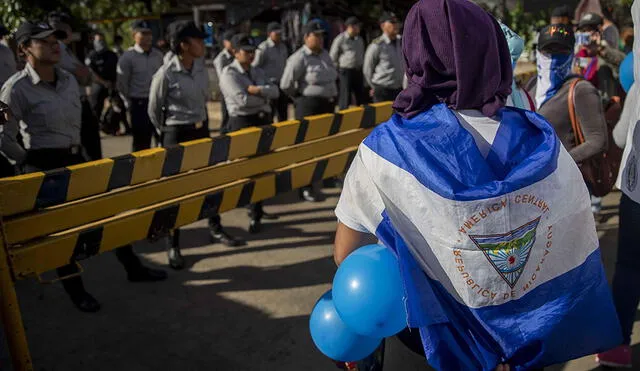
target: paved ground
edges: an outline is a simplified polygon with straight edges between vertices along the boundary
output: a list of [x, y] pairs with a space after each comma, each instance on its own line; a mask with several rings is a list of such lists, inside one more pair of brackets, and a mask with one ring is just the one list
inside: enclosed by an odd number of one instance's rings
[[[266, 222], [263, 234], [252, 236], [246, 233], [248, 219], [244, 210], [236, 210], [223, 215], [223, 222], [232, 233], [247, 238], [248, 245], [239, 249], [209, 244], [205, 222], [193, 224], [182, 234], [184, 250], [189, 266], [182, 272], [170, 272], [170, 280], [156, 284], [131, 284], [126, 281], [123, 270], [112, 254], [104, 254], [86, 262], [84, 277], [87, 289], [103, 303], [103, 310], [96, 314], [82, 314], [75, 310], [58, 285], [41, 286], [34, 281], [19, 281], [18, 290], [36, 370], [58, 371], [77, 370], [107, 371], [116, 370], [248, 370], [315, 371], [336, 369], [313, 347], [308, 330], [308, 316], [316, 299], [329, 288], [335, 269], [331, 256], [331, 250], [335, 220], [332, 211], [337, 201], [338, 190], [329, 190], [327, 202], [319, 204], [300, 203], [294, 195], [286, 195], [270, 202], [266, 210], [281, 215], [280, 221]], [[615, 258], [617, 219], [615, 208], [619, 194], [607, 198], [607, 219], [600, 227], [600, 237], [609, 274]], [[429, 370], [422, 361], [392, 340], [387, 349], [386, 370]], [[136, 247], [148, 264], [165, 268], [167, 260], [163, 244], [140, 243]], [[105, 155], [122, 154], [129, 148], [129, 137], [104, 139]], [[579, 371], [596, 369], [590, 357], [551, 369]], [[635, 336], [636, 363], [640, 370], [640, 320]], [[6, 369], [6, 354], [0, 357], [0, 370]]]

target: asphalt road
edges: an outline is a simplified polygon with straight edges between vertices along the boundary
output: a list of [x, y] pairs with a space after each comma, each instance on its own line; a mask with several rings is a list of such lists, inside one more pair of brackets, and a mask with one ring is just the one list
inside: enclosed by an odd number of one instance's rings
[[[249, 244], [239, 248], [228, 248], [218, 244], [210, 244], [205, 222], [193, 223], [181, 236], [188, 267], [180, 272], [170, 271], [168, 281], [151, 284], [132, 284], [127, 281], [123, 270], [111, 252], [84, 262], [86, 287], [104, 306], [98, 314], [79, 313], [66, 297], [60, 285], [40, 285], [35, 280], [21, 281], [17, 285], [34, 364], [37, 370], [57, 371], [78, 370], [106, 371], [119, 370], [246, 370], [313, 371], [336, 370], [335, 366], [318, 352], [313, 345], [308, 330], [308, 316], [317, 298], [329, 288], [335, 269], [331, 255], [335, 224], [334, 212], [339, 190], [327, 190], [328, 199], [320, 204], [300, 203], [295, 194], [285, 195], [269, 202], [265, 210], [280, 215], [279, 221], [265, 221], [263, 234], [247, 235], [248, 218], [244, 209], [223, 214], [223, 223], [231, 233], [246, 238]], [[613, 194], [606, 199], [605, 221], [598, 226], [604, 259], [610, 277], [615, 257], [617, 230], [617, 202], [620, 194]], [[388, 343], [384, 370], [429, 370], [423, 361], [393, 340]], [[166, 244], [162, 241], [155, 244], [139, 243], [135, 247], [147, 264], [167, 269]], [[103, 142], [106, 157], [126, 153], [130, 145], [130, 137], [108, 137]], [[550, 369], [578, 371], [596, 369], [592, 356]], [[640, 321], [637, 321], [634, 341], [636, 354], [635, 363], [640, 370]], [[6, 370], [7, 361], [6, 349], [0, 359], [0, 370]]]

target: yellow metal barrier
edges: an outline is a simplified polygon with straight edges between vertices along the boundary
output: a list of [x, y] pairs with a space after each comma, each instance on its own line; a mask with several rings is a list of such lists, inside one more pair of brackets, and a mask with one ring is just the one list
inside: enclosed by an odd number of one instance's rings
[[160, 238], [171, 230], [232, 209], [269, 198], [344, 173], [362, 140], [369, 134], [374, 126], [387, 120], [392, 114], [391, 103], [387, 102], [341, 111], [336, 114], [308, 117], [301, 121], [288, 121], [263, 127], [249, 128], [226, 135], [189, 142], [167, 148], [157, 148], [54, 170], [0, 179], [0, 311], [15, 370], [33, 370], [14, 285], [15, 280], [36, 276], [72, 262], [76, 262], [139, 240]]

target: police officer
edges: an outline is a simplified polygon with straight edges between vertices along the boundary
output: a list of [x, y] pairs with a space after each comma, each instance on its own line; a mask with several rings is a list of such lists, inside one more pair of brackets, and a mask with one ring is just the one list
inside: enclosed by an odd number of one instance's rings
[[4, 83], [5, 81], [9, 79], [10, 76], [17, 72], [16, 62], [15, 55], [9, 47], [3, 43], [5, 37], [11, 33], [3, 26], [5, 25], [0, 24], [0, 88]]
[[[261, 68], [264, 72], [269, 82], [279, 88], [280, 83], [289, 53], [287, 47], [282, 41], [282, 26], [276, 22], [271, 22], [267, 27], [268, 39], [263, 42], [258, 46], [252, 66]], [[284, 92], [279, 92], [278, 97], [271, 100], [272, 112], [274, 116], [277, 112], [278, 122], [286, 121], [288, 117], [288, 104], [289, 100]]]
[[163, 64], [163, 54], [152, 47], [152, 32], [147, 21], [138, 20], [134, 22], [132, 26], [135, 45], [124, 53], [118, 61], [117, 76], [117, 89], [125, 100], [130, 111], [133, 140], [133, 151], [151, 148], [151, 140], [155, 133], [155, 129], [148, 115], [149, 92], [152, 78], [154, 74]]
[[86, 61], [88, 66], [92, 71], [94, 76], [94, 81], [91, 87], [91, 92], [90, 101], [96, 117], [101, 117], [103, 112], [105, 99], [114, 91], [117, 78], [117, 70], [118, 58], [117, 54], [109, 49], [103, 34], [97, 32], [94, 36], [93, 49], [89, 54]]
[[81, 142], [90, 160], [97, 160], [102, 158], [102, 154], [99, 130], [99, 124], [86, 93], [86, 87], [90, 86], [93, 80], [92, 72], [74, 55], [70, 46], [72, 41], [71, 17], [65, 13], [59, 12], [51, 12], [49, 15], [49, 24], [56, 29], [65, 32], [66, 36], [64, 39], [59, 41], [61, 53], [60, 65], [59, 67], [73, 75], [81, 87], [80, 94], [82, 109], [82, 119]]
[[[205, 54], [204, 38], [207, 36], [191, 21], [176, 21], [170, 25], [169, 30], [171, 47], [173, 52], [173, 57], [159, 69], [153, 77], [150, 91], [148, 113], [151, 120], [157, 131], [161, 133], [162, 145], [166, 147], [187, 141], [209, 137], [209, 130], [207, 120], [206, 104], [208, 93], [208, 77], [203, 65], [195, 62]], [[211, 239], [215, 242], [221, 242], [229, 246], [239, 246], [242, 242], [232, 237], [225, 232], [220, 223], [220, 217], [217, 215], [210, 218], [209, 223]], [[179, 248], [180, 229], [173, 231], [171, 246], [168, 251], [169, 261], [171, 267], [178, 270], [184, 268], [184, 259]]]
[[[234, 57], [231, 43], [231, 39], [235, 33], [233, 30], [227, 30], [222, 36], [223, 49], [215, 58], [213, 62], [219, 81], [223, 73], [223, 69], [234, 61]], [[221, 113], [222, 119], [220, 128], [220, 132], [223, 134], [227, 132], [228, 120], [229, 118], [225, 100], [223, 95], [221, 98]]]
[[[279, 95], [279, 90], [277, 86], [270, 82], [265, 73], [260, 67], [251, 67], [254, 60], [256, 48], [249, 37], [244, 34], [235, 34], [231, 40], [235, 59], [231, 64], [224, 69], [221, 77], [220, 86], [224, 95], [229, 115], [228, 129], [230, 132], [253, 126], [261, 126], [271, 124], [272, 118], [270, 100], [277, 99]], [[261, 228], [261, 220], [264, 214], [261, 202], [249, 206], [249, 215], [251, 219], [249, 229], [249, 233], [258, 233]]]
[[364, 103], [364, 80], [362, 70], [364, 59], [365, 47], [363, 39], [360, 36], [360, 21], [355, 17], [350, 17], [344, 22], [348, 29], [335, 38], [331, 46], [330, 53], [331, 58], [338, 69], [340, 79], [339, 87], [340, 91], [339, 98], [339, 109], [347, 109], [350, 103], [352, 93], [355, 97], [356, 105], [360, 105]]
[[[0, 23], [0, 88], [17, 70], [15, 56], [13, 52], [8, 46], [4, 44], [4, 38], [11, 33]], [[0, 155], [0, 177], [15, 176], [15, 169], [13, 165], [1, 152]], [[5, 122], [8, 121], [8, 107], [4, 103], [0, 102], [0, 133]]]
[[[304, 45], [289, 57], [283, 75], [280, 86], [283, 91], [295, 99], [295, 119], [301, 119], [308, 116], [334, 112], [337, 93], [336, 81], [337, 77], [337, 71], [328, 53], [323, 46], [325, 31], [320, 22], [316, 20], [312, 20], [303, 27]], [[320, 202], [323, 198], [321, 194], [310, 187], [305, 187], [301, 192], [304, 199], [310, 202]]]
[[392, 13], [384, 13], [380, 19], [380, 26], [383, 32], [381, 36], [373, 40], [366, 51], [363, 70], [366, 81], [371, 88], [371, 92], [374, 102], [393, 101], [402, 89], [405, 72], [402, 54], [402, 47], [399, 33], [400, 27], [400, 23], [397, 17]]
[[[25, 172], [44, 171], [85, 162], [80, 138], [81, 118], [80, 91], [74, 76], [56, 66], [62, 57], [58, 40], [68, 37], [64, 32], [56, 31], [46, 23], [36, 23], [25, 22], [18, 29], [15, 35], [21, 54], [26, 56], [27, 62], [24, 69], [10, 78], [3, 87], [0, 93], [0, 101], [6, 102], [11, 110], [12, 118], [4, 127], [1, 140], [2, 151], [24, 168]], [[166, 280], [166, 272], [144, 267], [129, 244], [116, 250], [116, 255], [127, 271], [128, 279], [133, 282]], [[100, 305], [85, 289], [80, 276], [62, 280], [63, 287], [79, 310], [86, 312], [94, 312], [100, 310]], [[75, 263], [57, 269], [59, 277], [70, 277], [79, 272]], [[28, 141], [24, 140], [25, 148], [20, 145], [17, 138], [19, 130]]]

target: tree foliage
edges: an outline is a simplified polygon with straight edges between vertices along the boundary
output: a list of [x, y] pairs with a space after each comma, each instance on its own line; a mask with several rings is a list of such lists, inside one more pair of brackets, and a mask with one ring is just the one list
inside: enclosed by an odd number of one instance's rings
[[15, 29], [23, 20], [31, 20], [44, 19], [50, 11], [59, 10], [67, 12], [80, 22], [92, 20], [112, 19], [147, 16], [160, 13], [168, 9], [169, 0], [1, 0], [0, 5], [0, 21], [10, 29]]

